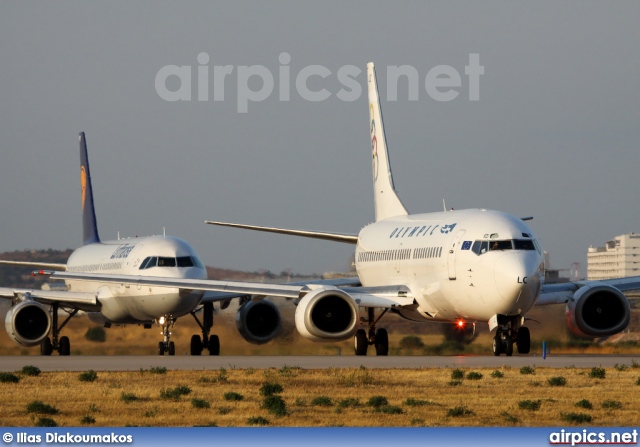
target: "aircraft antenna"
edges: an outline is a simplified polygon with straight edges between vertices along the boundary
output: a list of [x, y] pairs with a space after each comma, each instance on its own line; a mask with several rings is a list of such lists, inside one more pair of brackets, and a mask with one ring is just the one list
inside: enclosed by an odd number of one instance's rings
[[117, 235], [117, 240], [120, 240], [120, 233], [118, 230]]
[[443, 209], [445, 213], [447, 210], [445, 200], [443, 197]]
[[163, 226], [163, 237], [166, 238], [166, 227]]

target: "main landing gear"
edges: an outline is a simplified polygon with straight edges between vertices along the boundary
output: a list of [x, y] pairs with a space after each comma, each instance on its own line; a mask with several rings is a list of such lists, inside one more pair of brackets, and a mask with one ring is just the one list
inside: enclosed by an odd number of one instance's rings
[[369, 325], [368, 333], [363, 329], [358, 329], [354, 338], [355, 346], [355, 355], [360, 356], [366, 356], [368, 347], [370, 345], [375, 345], [376, 355], [381, 356], [388, 356], [388, 334], [386, 329], [381, 328], [376, 330], [376, 324], [388, 310], [386, 308], [375, 320], [374, 308], [367, 308], [368, 317], [367, 320], [360, 320], [364, 323], [368, 321]]
[[[190, 355], [201, 355], [204, 349], [208, 350], [210, 355], [220, 355], [220, 343], [218, 335], [209, 335], [211, 329], [213, 325], [213, 303], [204, 303], [201, 308], [203, 312], [202, 322], [197, 318], [196, 311], [190, 312], [194, 318], [202, 331], [202, 337], [196, 334], [191, 337], [190, 346]], [[169, 329], [175, 324], [176, 318], [169, 315], [165, 315], [159, 319], [158, 323], [162, 326], [163, 341], [160, 341], [158, 345], [158, 354], [162, 356], [166, 353], [171, 356], [175, 355], [175, 347], [174, 342], [170, 340], [171, 333]]]
[[218, 335], [209, 335], [211, 329], [213, 325], [213, 303], [204, 303], [202, 308], [203, 312], [202, 322], [199, 321], [194, 310], [191, 314], [199, 325], [202, 331], [202, 339], [199, 335], [195, 334], [191, 337], [190, 350], [190, 355], [201, 355], [205, 348], [209, 351], [209, 355], [220, 355], [220, 343]]
[[528, 354], [530, 351], [530, 332], [528, 328], [521, 326], [521, 317], [516, 317], [498, 316], [498, 326], [496, 330], [496, 334], [493, 340], [493, 351], [495, 356], [499, 356], [503, 353], [507, 356], [512, 356], [515, 342], [518, 354]]
[[58, 351], [59, 355], [64, 356], [70, 356], [70, 343], [69, 338], [65, 336], [59, 337], [60, 332], [64, 326], [68, 323], [71, 318], [77, 314], [78, 308], [68, 312], [69, 314], [62, 324], [58, 326], [58, 316], [59, 304], [55, 303], [51, 305], [52, 317], [52, 323], [51, 332], [53, 341], [47, 336], [40, 345], [40, 353], [47, 356], [51, 355], [54, 351]]

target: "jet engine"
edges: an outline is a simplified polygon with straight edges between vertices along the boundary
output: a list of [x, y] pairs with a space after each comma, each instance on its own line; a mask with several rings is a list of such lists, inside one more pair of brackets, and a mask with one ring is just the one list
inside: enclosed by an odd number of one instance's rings
[[607, 285], [601, 285], [591, 286], [587, 285], [578, 290], [567, 304], [565, 314], [568, 327], [573, 334], [583, 337], [601, 337], [613, 335], [622, 331], [627, 327], [630, 321], [630, 307], [627, 299], [617, 288]]
[[298, 332], [304, 337], [312, 341], [339, 341], [348, 339], [354, 336], [357, 330], [359, 322], [359, 311], [355, 300], [347, 293], [336, 288], [322, 287], [309, 292], [300, 300], [295, 313], [295, 322]]
[[18, 344], [27, 347], [35, 346], [41, 343], [48, 335], [51, 328], [52, 319], [47, 307], [35, 301], [27, 300], [21, 302], [10, 308], [6, 315], [5, 321], [5, 325], [7, 333], [12, 340]]
[[279, 310], [274, 304], [268, 301], [263, 300], [259, 301], [248, 301], [241, 306], [236, 314], [236, 325], [239, 332], [246, 341], [255, 344], [263, 344], [268, 342], [278, 335], [281, 329], [281, 319]]

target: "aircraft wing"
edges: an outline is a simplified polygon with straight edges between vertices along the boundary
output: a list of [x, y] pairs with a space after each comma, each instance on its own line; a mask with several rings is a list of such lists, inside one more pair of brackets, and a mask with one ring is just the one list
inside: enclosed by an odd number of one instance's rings
[[66, 271], [66, 264], [56, 263], [51, 263], [23, 261], [0, 260], [0, 265], [9, 265], [29, 267], [36, 268], [57, 270]]
[[211, 280], [189, 279], [162, 277], [106, 274], [65, 272], [40, 270], [33, 274], [45, 275], [53, 279], [93, 281], [121, 284], [131, 284], [162, 287], [171, 287], [192, 290], [199, 290], [211, 292], [225, 292], [218, 300], [223, 300], [242, 295], [265, 295], [298, 298], [303, 285], [288, 285]]
[[616, 288], [622, 292], [636, 290], [640, 290], [640, 275], [634, 277], [630, 277], [592, 281], [583, 281], [554, 284], [546, 284], [542, 286], [541, 293], [536, 305], [560, 304], [568, 302], [573, 296], [575, 292], [584, 287], [610, 286]]
[[[339, 287], [344, 286], [360, 286], [360, 279], [356, 277], [349, 277], [347, 278], [323, 279], [317, 279], [308, 281], [287, 283], [287, 285], [295, 285], [304, 286], [313, 284], [328, 285]], [[242, 293], [225, 292], [207, 291], [203, 297], [202, 302], [215, 302], [224, 301], [245, 296], [250, 296], [250, 294]]]
[[350, 294], [359, 306], [364, 307], [386, 308], [407, 306], [414, 305], [414, 300], [410, 290], [405, 286], [361, 287], [341, 287], [359, 285], [359, 278], [343, 278], [327, 280], [317, 280], [288, 284], [274, 284], [174, 278], [160, 277], [67, 272], [49, 271], [40, 271], [33, 274], [46, 275], [53, 279], [64, 279], [90, 281], [121, 284], [131, 284], [161, 287], [172, 287], [193, 290], [201, 290], [208, 292], [203, 300], [209, 302], [224, 301], [244, 295], [274, 296], [290, 298], [299, 298], [302, 292], [324, 286], [336, 287]]
[[351, 234], [333, 233], [312, 231], [304, 230], [288, 229], [241, 224], [213, 221], [204, 221], [207, 224], [254, 230], [257, 231], [269, 232], [282, 234], [293, 235], [310, 238], [320, 239], [352, 244], [357, 244], [358, 236]]
[[49, 304], [58, 303], [65, 306], [90, 311], [95, 311], [99, 310], [100, 306], [97, 301], [96, 295], [91, 293], [60, 291], [54, 291], [35, 289], [0, 288], [0, 298], [11, 299], [24, 297], [28, 295], [32, 299], [43, 304]]

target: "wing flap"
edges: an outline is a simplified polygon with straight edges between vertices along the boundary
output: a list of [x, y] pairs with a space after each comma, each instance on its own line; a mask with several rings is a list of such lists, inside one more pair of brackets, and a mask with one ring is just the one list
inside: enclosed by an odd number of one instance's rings
[[411, 306], [415, 304], [414, 298], [410, 290], [403, 284], [398, 286], [365, 287], [359, 288], [344, 288], [342, 289], [354, 298], [356, 302], [360, 307], [375, 308], [394, 308]]

